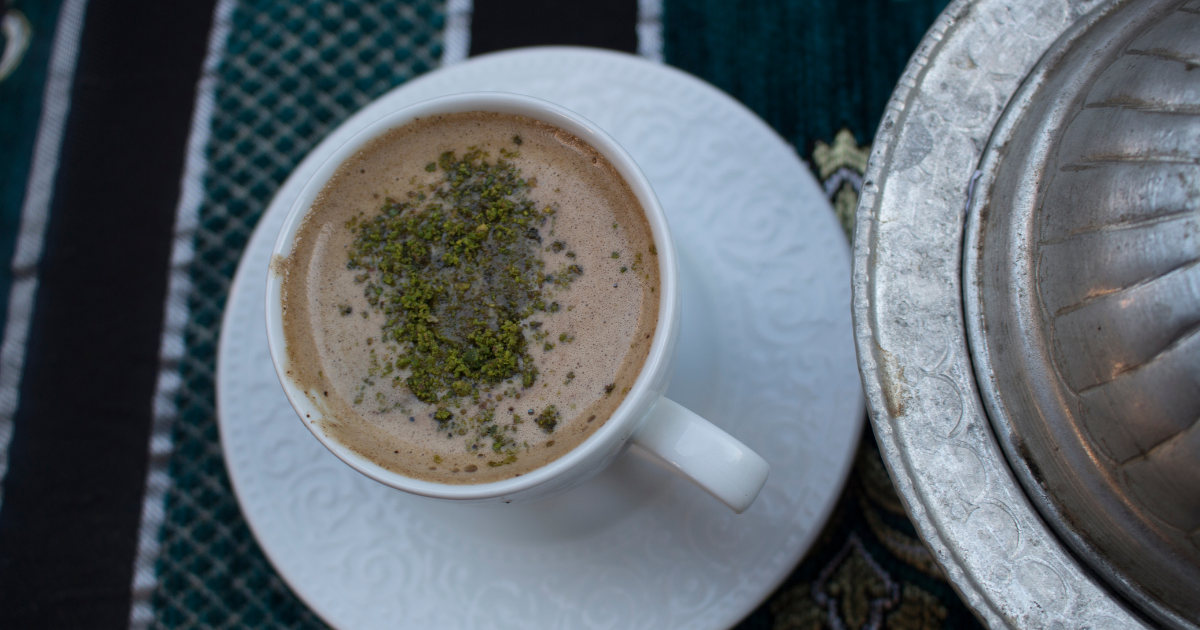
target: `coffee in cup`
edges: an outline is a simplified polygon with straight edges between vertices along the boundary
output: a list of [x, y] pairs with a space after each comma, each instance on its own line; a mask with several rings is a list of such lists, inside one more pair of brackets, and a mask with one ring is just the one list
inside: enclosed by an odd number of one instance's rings
[[272, 360], [289, 401], [312, 434], [337, 457], [366, 476], [404, 492], [458, 502], [510, 505], [552, 497], [589, 479], [635, 444], [739, 513], [749, 506], [766, 482], [769, 465], [731, 435], [663, 396], [670, 381], [681, 316], [678, 261], [664, 212], [643, 172], [615, 140], [578, 114], [539, 99], [501, 92], [450, 95], [408, 106], [369, 123], [353, 118], [346, 125], [359, 130], [316, 169], [290, 209], [275, 245], [266, 288], [266, 327]]
[[617, 408], [642, 367], [656, 329], [660, 289], [656, 249], [644, 211], [629, 186], [604, 156], [574, 135], [552, 125], [514, 114], [468, 112], [422, 117], [373, 140], [339, 166], [307, 212], [285, 265], [283, 320], [291, 376], [330, 409], [315, 428], [386, 469], [414, 478], [449, 484], [482, 483], [519, 476], [562, 456], [596, 431]]

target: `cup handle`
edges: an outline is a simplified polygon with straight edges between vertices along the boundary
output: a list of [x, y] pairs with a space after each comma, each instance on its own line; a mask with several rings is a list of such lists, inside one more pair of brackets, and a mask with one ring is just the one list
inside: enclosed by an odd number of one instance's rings
[[769, 472], [769, 465], [763, 458], [736, 439], [698, 415], [665, 397], [660, 397], [632, 438], [633, 443], [651, 453], [739, 514], [749, 507], [764, 486]]

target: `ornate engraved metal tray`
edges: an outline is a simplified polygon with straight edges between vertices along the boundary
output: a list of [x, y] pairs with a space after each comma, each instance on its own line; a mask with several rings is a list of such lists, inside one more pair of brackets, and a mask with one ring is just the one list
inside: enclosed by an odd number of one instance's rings
[[857, 214], [853, 306], [860, 367], [877, 438], [894, 481], [920, 533], [968, 604], [991, 626], [1125, 628], [1155, 622], [1183, 629], [1200, 624], [1200, 306], [1200, 14], [1200, 0], [952, 2], [927, 35], [902, 77], [877, 135]]

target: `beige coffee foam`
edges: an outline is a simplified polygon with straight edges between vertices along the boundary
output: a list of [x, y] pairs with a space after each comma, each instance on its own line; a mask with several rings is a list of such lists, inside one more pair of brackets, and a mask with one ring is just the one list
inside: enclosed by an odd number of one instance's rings
[[[340, 167], [314, 203], [299, 230], [284, 270], [284, 327], [289, 359], [288, 373], [323, 411], [324, 419], [307, 419], [331, 438], [389, 470], [418, 479], [455, 484], [489, 482], [520, 475], [560, 457], [595, 432], [620, 403], [645, 361], [657, 322], [659, 294], [658, 260], [651, 252], [653, 239], [639, 202], [611, 164], [580, 139], [560, 129], [517, 116], [473, 113], [434, 117], [412, 123], [374, 141]], [[516, 134], [524, 140], [514, 161], [526, 179], [537, 178], [529, 194], [539, 208], [558, 207], [554, 222], [542, 227], [543, 248], [560, 239], [568, 245], [562, 253], [543, 252], [548, 272], [570, 263], [582, 265], [584, 274], [550, 299], [561, 304], [560, 312], [534, 315], [557, 347], [546, 353], [526, 330], [539, 376], [532, 388], [520, 391], [520, 400], [507, 397], [498, 404], [486, 397], [481, 402], [496, 406], [496, 423], [508, 426], [515, 412], [523, 420], [514, 436], [529, 445], [513, 464], [490, 468], [485, 462], [500, 459], [489, 448], [468, 452], [461, 437], [437, 433], [432, 407], [415, 399], [403, 385], [393, 389], [390, 377], [378, 379], [359, 405], [352, 404], [374, 349], [379, 360], [397, 358], [379, 343], [381, 316], [372, 312], [352, 271], [346, 269], [347, 252], [354, 236], [343, 224], [354, 215], [373, 216], [388, 195], [399, 199], [418, 184], [438, 183], [442, 174], [425, 172], [425, 165], [448, 150], [462, 155], [468, 147], [482, 147], [495, 161], [501, 148], [518, 149], [510, 140]], [[551, 403], [563, 414], [553, 434], [545, 434], [526, 411], [538, 412]], [[383, 393], [388, 408], [399, 402], [403, 410], [380, 411], [375, 392]], [[637, 253], [643, 257], [640, 272], [619, 273], [622, 266], [631, 267]], [[353, 306], [351, 316], [340, 315], [341, 305]], [[563, 344], [558, 338], [563, 331], [575, 339]], [[492, 391], [492, 397], [512, 385], [504, 384]], [[611, 395], [603, 394], [608, 383], [616, 385]], [[573, 251], [577, 258], [568, 261], [566, 251]], [[564, 385], [569, 371], [577, 377]], [[480, 409], [466, 408], [468, 416]]]

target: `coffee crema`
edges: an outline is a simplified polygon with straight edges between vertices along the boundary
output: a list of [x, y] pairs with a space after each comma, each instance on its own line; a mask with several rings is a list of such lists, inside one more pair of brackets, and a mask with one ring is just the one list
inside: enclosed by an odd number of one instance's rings
[[[642, 368], [656, 329], [660, 294], [658, 262], [649, 225], [637, 197], [609, 162], [585, 142], [557, 127], [515, 115], [476, 112], [426, 117], [383, 134], [341, 165], [314, 201], [296, 235], [291, 254], [283, 265], [283, 320], [288, 359], [287, 374], [322, 411], [322, 419], [305, 419], [328, 437], [389, 470], [417, 479], [452, 484], [486, 483], [521, 475], [557, 459], [595, 432], [617, 408]], [[381, 252], [380, 230], [369, 232], [365, 225], [383, 225], [387, 219], [420, 221], [439, 211], [449, 227], [458, 215], [454, 203], [478, 204], [479, 199], [456, 200], [452, 168], [470, 154], [487, 164], [518, 168], [522, 185], [509, 190], [528, 212], [520, 245], [533, 247], [538, 263], [528, 270], [509, 264], [508, 271], [535, 275], [539, 294], [525, 299], [518, 327], [525, 359], [514, 373], [500, 381], [429, 386], [414, 383], [413, 345], [395, 331], [413, 308], [397, 278], [360, 257], [365, 242]], [[417, 285], [434, 284], [467, 265], [446, 248], [433, 246], [409, 257], [425, 265]], [[460, 293], [475, 313], [492, 313], [493, 326], [499, 326], [500, 311], [513, 305], [491, 304], [486, 283], [460, 284]], [[496, 227], [483, 221], [467, 236], [484, 245]], [[428, 314], [430, 326], [438, 325], [438, 317]], [[468, 346], [468, 359], [478, 353]]]

